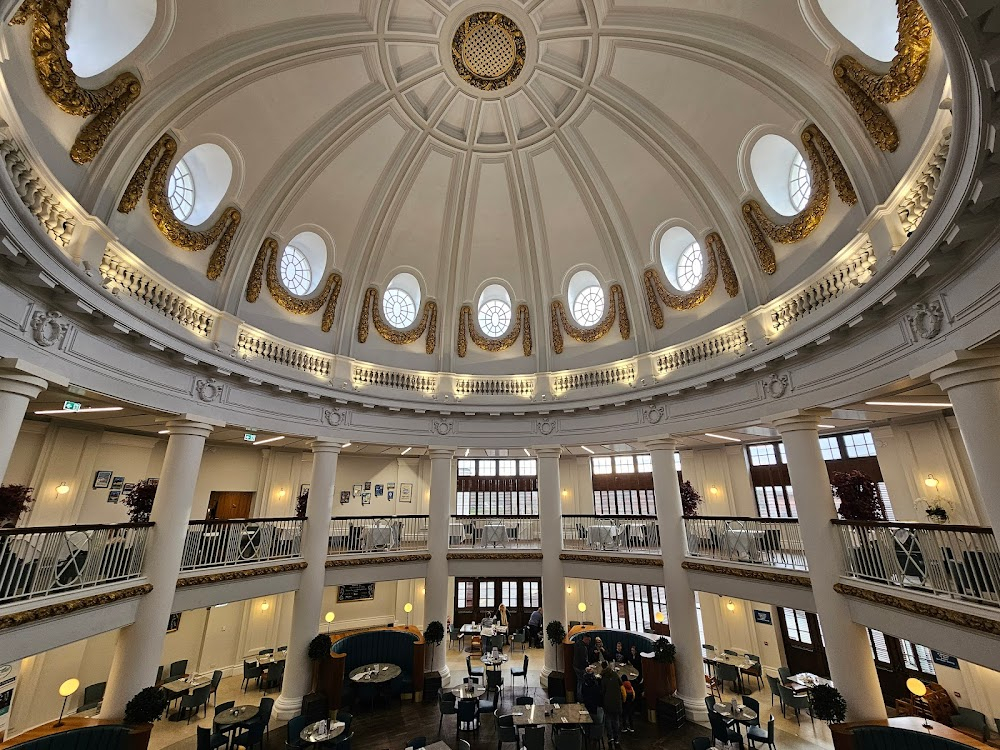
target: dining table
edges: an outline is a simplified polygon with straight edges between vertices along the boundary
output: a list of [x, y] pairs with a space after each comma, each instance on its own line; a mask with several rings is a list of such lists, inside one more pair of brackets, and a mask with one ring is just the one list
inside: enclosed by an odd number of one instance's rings
[[508, 662], [509, 656], [506, 654], [499, 652], [495, 655], [489, 652], [487, 652], [481, 656], [481, 660], [486, 667], [492, 669], [500, 669], [504, 663]]
[[570, 725], [593, 724], [593, 719], [583, 703], [570, 703], [568, 704], [542, 704], [523, 706], [517, 706], [516, 710], [512, 712], [515, 726], [557, 725], [562, 724]]
[[506, 526], [501, 523], [485, 523], [482, 528], [482, 546], [485, 547], [491, 544], [494, 548], [497, 546], [506, 546], [507, 536]]
[[[184, 675], [184, 676], [173, 679], [163, 683], [160, 686], [167, 694], [168, 703], [187, 694], [192, 691], [210, 684], [212, 680], [210, 676], [194, 675]], [[168, 717], [170, 721], [180, 721], [186, 719], [186, 714], [178, 711]]]
[[[609, 665], [621, 679], [627, 679], [632, 681], [638, 678], [638, 670], [629, 663], [609, 662]], [[603, 670], [600, 663], [595, 663], [590, 666], [598, 678]]]
[[833, 681], [808, 672], [803, 672], [789, 677], [786, 686], [796, 692], [811, 692], [812, 689], [820, 685], [833, 686]]
[[452, 688], [450, 692], [459, 699], [474, 699], [482, 697], [487, 691], [486, 687], [481, 685], [470, 683], [463, 683], [462, 685]]
[[593, 549], [608, 549], [606, 548], [617, 546], [617, 538], [619, 534], [619, 530], [614, 524], [595, 524], [588, 527], [587, 535], [589, 546]]
[[758, 713], [752, 709], [742, 704], [738, 704], [734, 713], [732, 703], [720, 702], [714, 703], [713, 710], [723, 717], [729, 722], [734, 723], [737, 727], [741, 724], [752, 725], [757, 725], [758, 721]]
[[213, 723], [215, 728], [221, 733], [231, 731], [242, 726], [247, 722], [255, 718], [259, 712], [259, 706], [251, 705], [241, 705], [219, 712], [214, 718]]
[[301, 730], [300, 735], [300, 739], [307, 744], [320, 744], [334, 739], [338, 737], [345, 731], [346, 724], [343, 722], [324, 719], [308, 725]]
[[402, 670], [398, 665], [382, 663], [374, 663], [357, 667], [349, 673], [349, 678], [354, 682], [361, 684], [379, 684], [388, 682], [401, 674]]

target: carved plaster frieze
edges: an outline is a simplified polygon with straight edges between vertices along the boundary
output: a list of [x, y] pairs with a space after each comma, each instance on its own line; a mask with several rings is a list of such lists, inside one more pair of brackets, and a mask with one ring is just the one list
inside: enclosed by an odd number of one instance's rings
[[779, 399], [794, 390], [790, 372], [783, 372], [781, 373], [773, 373], [767, 378], [761, 381], [762, 386], [765, 394], [768, 398]]
[[39, 345], [46, 348], [57, 345], [61, 345], [70, 327], [70, 322], [58, 311], [37, 311], [32, 314], [29, 324], [33, 340]]
[[660, 404], [658, 405], [646, 405], [641, 408], [641, 422], [646, 424], [657, 425], [665, 419], [667, 414], [665, 405]]
[[348, 409], [340, 408], [335, 409], [329, 408], [325, 408], [323, 412], [322, 418], [325, 423], [333, 427], [339, 427], [348, 425], [350, 420], [350, 413]]
[[432, 556], [428, 553], [418, 554], [386, 555], [349, 557], [332, 559], [328, 559], [325, 564], [325, 568], [354, 567], [383, 564], [397, 564], [429, 561]]
[[920, 302], [913, 305], [910, 311], [904, 318], [906, 325], [914, 343], [917, 343], [922, 340], [929, 341], [935, 339], [942, 331], [945, 324], [951, 322], [948, 314], [943, 296], [925, 302]]
[[533, 427], [534, 433], [544, 436], [548, 436], [558, 432], [559, 427], [558, 423], [555, 419], [547, 418], [535, 420]]
[[192, 385], [191, 394], [206, 403], [221, 403], [223, 399], [225, 384], [215, 379], [195, 378]]
[[262, 576], [292, 572], [305, 569], [308, 564], [304, 561], [284, 564], [238, 570], [179, 577], [176, 587], [186, 587], [241, 580]]
[[466, 357], [469, 337], [481, 349], [494, 353], [506, 350], [516, 342], [518, 338], [522, 338], [522, 349], [524, 356], [531, 356], [533, 343], [529, 310], [526, 304], [518, 304], [513, 323], [505, 335], [495, 338], [482, 335], [478, 330], [473, 319], [472, 305], [465, 304], [460, 309], [458, 325], [457, 350], [459, 357]]
[[681, 565], [683, 569], [691, 571], [725, 575], [782, 584], [812, 588], [811, 580], [807, 575], [801, 576], [743, 567], [732, 567], [688, 561], [684, 561]]
[[838, 593], [879, 605], [893, 608], [916, 615], [938, 620], [946, 623], [1000, 637], [1000, 620], [995, 617], [984, 617], [891, 594], [836, 582], [833, 588]]
[[95, 607], [111, 604], [131, 598], [147, 594], [153, 590], [151, 583], [85, 597], [0, 616], [0, 631], [70, 614]]
[[629, 557], [617, 555], [588, 554], [576, 553], [561, 553], [559, 559], [563, 561], [581, 562], [602, 564], [643, 566], [646, 567], [663, 567], [663, 562], [661, 557]]
[[446, 556], [448, 560], [539, 560], [543, 559], [543, 552], [519, 552], [515, 551], [505, 552], [499, 552], [491, 551], [489, 552], [449, 552]]
[[564, 347], [563, 332], [578, 342], [589, 343], [599, 340], [609, 332], [617, 317], [621, 339], [628, 340], [632, 334], [623, 289], [620, 284], [611, 284], [609, 300], [603, 319], [590, 328], [582, 328], [571, 321], [561, 300], [553, 300], [551, 304], [550, 317], [553, 349], [556, 354], [562, 354]]
[[270, 295], [280, 307], [297, 315], [310, 315], [325, 307], [321, 323], [322, 332], [329, 332], [334, 321], [337, 302], [342, 284], [342, 276], [334, 271], [329, 273], [325, 282], [317, 294], [310, 298], [299, 297], [288, 291], [280, 281], [278, 266], [279, 258], [279, 246], [276, 239], [267, 236], [263, 242], [255, 259], [247, 285], [245, 299], [251, 303], [256, 302], [260, 294], [262, 283], [265, 279]]
[[455, 431], [455, 422], [451, 419], [440, 418], [432, 420], [430, 427], [430, 431], [435, 434], [441, 436], [445, 436], [451, 434]]
[[426, 333], [425, 352], [432, 355], [436, 346], [437, 320], [437, 303], [433, 300], [425, 301], [421, 320], [408, 329], [400, 330], [389, 325], [382, 317], [380, 296], [376, 287], [370, 287], [366, 291], [358, 323], [357, 336], [358, 343], [366, 343], [369, 330], [369, 315], [377, 332], [388, 342], [399, 345], [411, 344], [418, 340]]

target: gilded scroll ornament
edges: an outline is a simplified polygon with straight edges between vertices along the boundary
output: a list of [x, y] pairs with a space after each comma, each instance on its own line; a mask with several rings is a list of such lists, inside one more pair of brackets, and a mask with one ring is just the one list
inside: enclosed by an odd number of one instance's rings
[[654, 268], [647, 269], [644, 273], [644, 289], [649, 310], [654, 326], [658, 329], [663, 329], [664, 317], [659, 302], [672, 309], [681, 311], [692, 309], [707, 300], [714, 290], [721, 266], [724, 285], [730, 297], [735, 297], [739, 290], [739, 283], [727, 251], [720, 235], [716, 232], [712, 232], [705, 238], [705, 253], [707, 265], [703, 278], [696, 288], [685, 294], [674, 294], [663, 284], [659, 272]]
[[802, 131], [801, 140], [810, 166], [811, 184], [811, 194], [805, 207], [785, 224], [778, 224], [770, 219], [757, 200], [750, 200], [742, 205], [742, 215], [752, 241], [762, 270], [769, 275], [776, 272], [776, 257], [769, 240], [787, 245], [805, 239], [818, 227], [829, 206], [830, 194], [829, 182], [831, 177], [841, 201], [850, 206], [857, 204], [857, 195], [843, 164], [828, 140], [815, 124], [810, 124]]
[[527, 305], [519, 303], [515, 316], [515, 321], [504, 336], [497, 338], [493, 338], [482, 335], [477, 329], [473, 320], [473, 313], [471, 305], [465, 304], [460, 309], [457, 343], [457, 352], [460, 358], [466, 356], [468, 347], [467, 340], [469, 336], [477, 346], [485, 351], [496, 352], [504, 351], [513, 345], [521, 335], [523, 329], [522, 349], [525, 357], [531, 355], [533, 342], [532, 337], [529, 311]]
[[894, 152], [899, 144], [898, 130], [891, 116], [880, 105], [898, 101], [911, 93], [921, 81], [928, 67], [933, 33], [930, 22], [917, 0], [897, 0], [898, 36], [895, 55], [886, 74], [875, 73], [851, 55], [842, 56], [834, 65], [833, 72], [835, 80], [848, 99], [875, 143], [883, 151]]
[[[235, 207], [227, 207], [211, 227], [203, 231], [194, 230], [177, 218], [169, 204], [167, 189], [173, 159], [177, 152], [177, 141], [166, 133], [147, 153], [136, 169], [125, 190], [118, 207], [120, 213], [129, 213], [136, 208], [145, 188], [151, 217], [162, 234], [174, 245], [188, 251], [197, 252], [215, 245], [206, 273], [209, 279], [216, 280], [224, 270], [232, 240], [241, 220], [241, 212]], [[150, 183], [146, 189], [147, 176]]]
[[610, 288], [610, 300], [602, 320], [590, 328], [581, 328], [571, 321], [561, 301], [557, 299], [552, 301], [550, 311], [550, 323], [552, 331], [552, 341], [554, 353], [561, 354], [564, 348], [563, 331], [577, 342], [590, 343], [598, 340], [608, 333], [617, 317], [621, 338], [628, 341], [631, 333], [630, 324], [623, 289], [620, 284], [612, 284]]
[[38, 81], [48, 98], [66, 113], [81, 117], [93, 117], [80, 131], [70, 151], [71, 160], [79, 164], [86, 164], [94, 159], [128, 108], [140, 95], [141, 83], [133, 73], [121, 73], [110, 83], [98, 89], [86, 89], [80, 86], [67, 55], [66, 31], [71, 0], [25, 0], [11, 20], [11, 25], [22, 25], [32, 19], [31, 40], [31, 52]]
[[376, 330], [385, 340], [398, 345], [412, 344], [427, 333], [425, 348], [426, 354], [432, 354], [436, 346], [437, 304], [432, 300], [425, 301], [420, 322], [406, 330], [395, 329], [382, 318], [378, 289], [370, 287], [366, 290], [358, 325], [357, 339], [360, 344], [367, 340], [369, 329], [369, 313]]
[[311, 315], [326, 306], [321, 325], [323, 332], [329, 332], [334, 321], [336, 306], [342, 284], [342, 275], [331, 271], [319, 293], [310, 298], [299, 297], [288, 291], [280, 281], [278, 267], [279, 253], [277, 239], [266, 237], [254, 261], [245, 296], [246, 300], [251, 303], [255, 302], [259, 297], [262, 286], [262, 280], [266, 278], [267, 287], [272, 297], [283, 309], [298, 315]]

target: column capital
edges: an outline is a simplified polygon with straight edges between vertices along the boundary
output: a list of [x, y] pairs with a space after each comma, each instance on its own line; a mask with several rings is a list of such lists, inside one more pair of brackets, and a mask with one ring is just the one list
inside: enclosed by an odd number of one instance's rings
[[441, 446], [428, 446], [426, 455], [433, 460], [450, 460], [454, 457], [455, 449], [451, 447]]
[[0, 358], [0, 392], [12, 393], [33, 399], [50, 385], [65, 387], [69, 385], [68, 379], [37, 366], [32, 363], [20, 358]]
[[342, 449], [344, 441], [326, 437], [315, 437], [310, 444], [310, 448], [313, 453], [328, 453], [339, 454]]
[[178, 435], [183, 435], [201, 437], [207, 439], [215, 428], [224, 427], [226, 422], [191, 414], [183, 414], [166, 420], [166, 426], [169, 432], [168, 439]]
[[677, 450], [677, 440], [670, 436], [663, 436], [665, 437], [656, 438], [644, 441], [644, 444], [647, 450], [651, 452], [658, 451], [668, 451], [673, 452]]
[[532, 448], [537, 458], [560, 458], [562, 454], [562, 446], [554, 445], [550, 445], [546, 446], [538, 446]]
[[769, 420], [781, 435], [792, 432], [801, 431], [809, 431], [818, 432], [818, 426], [821, 420], [830, 416], [831, 410], [822, 408], [809, 408], [811, 409], [794, 410], [773, 415]]
[[926, 364], [914, 369], [910, 373], [911, 378], [919, 378], [926, 375], [946, 392], [955, 387], [974, 383], [1000, 380], [1000, 355], [995, 351], [977, 351], [957, 350], [948, 353]]

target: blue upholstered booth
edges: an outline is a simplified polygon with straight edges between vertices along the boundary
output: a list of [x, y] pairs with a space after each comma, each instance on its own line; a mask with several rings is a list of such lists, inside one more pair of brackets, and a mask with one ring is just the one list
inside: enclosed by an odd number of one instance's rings
[[574, 643], [585, 635], [589, 635], [593, 639], [600, 637], [610, 656], [614, 653], [617, 642], [622, 642], [625, 653], [629, 654], [631, 646], [635, 645], [640, 653], [653, 651], [654, 638], [641, 634], [625, 631], [595, 628], [588, 628], [570, 636], [569, 640]]
[[30, 740], [15, 746], [20, 750], [95, 750], [114, 750], [128, 748], [130, 730], [123, 726], [94, 726], [69, 730]]
[[342, 692], [336, 699], [337, 705], [346, 704], [354, 696], [356, 686], [349, 679], [350, 672], [358, 667], [373, 663], [390, 663], [401, 667], [399, 692], [406, 694], [422, 692], [424, 674], [423, 670], [424, 648], [423, 640], [416, 633], [400, 629], [374, 629], [345, 635], [334, 641], [331, 651], [336, 661], [342, 654], [342, 665], [337, 665], [338, 672], [342, 668]]

